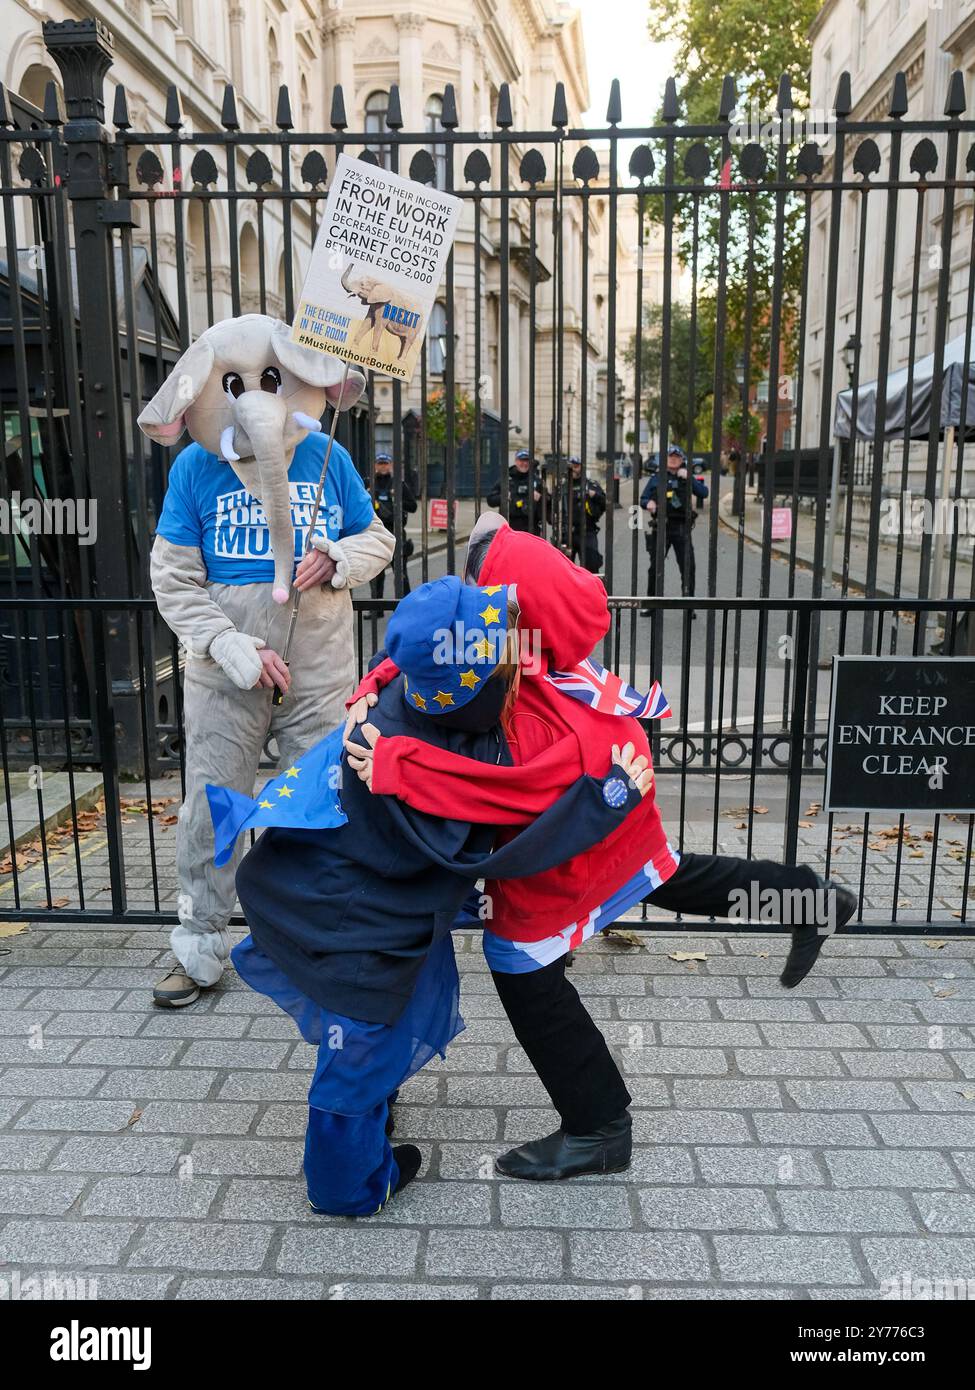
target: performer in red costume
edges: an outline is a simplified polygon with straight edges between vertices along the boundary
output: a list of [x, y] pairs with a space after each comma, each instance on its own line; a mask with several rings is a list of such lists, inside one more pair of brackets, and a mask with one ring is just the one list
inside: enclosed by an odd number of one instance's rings
[[[621, 827], [592, 849], [532, 878], [485, 883], [486, 919], [471, 915], [466, 924], [485, 926], [485, 953], [508, 1018], [562, 1120], [557, 1132], [509, 1151], [496, 1161], [506, 1176], [545, 1180], [627, 1168], [631, 1153], [630, 1096], [604, 1039], [565, 975], [566, 954], [642, 899], [689, 916], [728, 917], [736, 908], [743, 891], [775, 889], [779, 903], [803, 906], [803, 920], [793, 921], [792, 942], [781, 983], [792, 988], [810, 971], [825, 938], [820, 926], [833, 930], [852, 918], [858, 902], [847, 890], [821, 878], [808, 866], [677, 852], [668, 843], [654, 795], [648, 795]], [[504, 768], [479, 764], [408, 737], [375, 737], [366, 723], [372, 753], [350, 745], [350, 762], [375, 793], [396, 796], [422, 812], [508, 826], [502, 842], [539, 813], [581, 774], [603, 769], [611, 745], [628, 742], [649, 759], [649, 744], [639, 719], [600, 710], [592, 692], [602, 679], [609, 688], [616, 679], [587, 659], [610, 625], [606, 593], [600, 581], [539, 538], [515, 531], [491, 512], [478, 521], [470, 538], [465, 578], [484, 587], [500, 575], [518, 587], [521, 634], [540, 642], [540, 649], [523, 656], [520, 685], [506, 734], [517, 766]], [[349, 702], [351, 723], [364, 720], [378, 690], [398, 673], [395, 664], [386, 659], [366, 676]], [[645, 717], [666, 704], [653, 692], [637, 709]]]

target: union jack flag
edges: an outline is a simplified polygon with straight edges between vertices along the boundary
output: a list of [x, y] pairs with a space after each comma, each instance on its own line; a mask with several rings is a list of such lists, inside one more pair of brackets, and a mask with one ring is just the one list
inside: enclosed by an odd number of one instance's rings
[[563, 693], [581, 701], [599, 712], [618, 716], [622, 715], [646, 719], [672, 717], [672, 711], [658, 681], [654, 682], [649, 694], [643, 695], [627, 684], [620, 677], [591, 658], [586, 658], [568, 671], [549, 671], [544, 678]]

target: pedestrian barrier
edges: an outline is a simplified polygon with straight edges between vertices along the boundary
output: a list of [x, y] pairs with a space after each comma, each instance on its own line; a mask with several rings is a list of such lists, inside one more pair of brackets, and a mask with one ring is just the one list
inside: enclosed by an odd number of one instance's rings
[[[648, 624], [637, 620], [638, 597], [613, 597], [603, 660], [639, 689], [647, 684], [655, 645], [665, 654], [660, 676], [673, 711], [671, 719], [647, 721], [664, 822], [674, 849], [806, 861], [857, 890], [863, 903], [862, 918], [849, 930], [970, 933], [973, 920], [972, 854], [975, 814], [830, 814], [823, 796], [831, 675], [821, 662], [834, 656], [917, 656], [923, 615], [944, 614], [946, 653], [975, 607], [973, 600], [755, 600], [747, 611], [734, 599], [660, 599]], [[0, 868], [0, 921], [76, 919], [171, 923], [179, 913], [172, 852], [182, 789], [181, 653], [173, 642], [160, 680], [150, 661], [146, 634], [155, 618], [152, 600], [2, 600], [0, 618], [18, 635], [19, 676], [0, 683], [0, 753], [5, 789]], [[354, 600], [360, 672], [382, 645], [382, 631], [396, 600]], [[121, 684], [110, 678], [106, 657], [110, 638], [132, 645], [137, 657], [137, 681]], [[142, 755], [134, 770], [119, 753], [135, 727]], [[27, 690], [26, 707], [10, 708], [10, 691]], [[761, 930], [761, 922], [740, 921], [721, 929]], [[56, 691], [41, 680], [56, 669], [63, 674]], [[94, 658], [80, 666], [72, 654], [75, 644]], [[708, 650], [715, 654], [705, 681], [701, 663]], [[274, 740], [267, 746], [267, 776], [272, 775]]]

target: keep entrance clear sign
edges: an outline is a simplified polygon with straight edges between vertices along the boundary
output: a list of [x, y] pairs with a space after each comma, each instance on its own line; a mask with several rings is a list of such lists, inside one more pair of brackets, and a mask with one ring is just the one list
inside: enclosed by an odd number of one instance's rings
[[968, 812], [975, 810], [975, 658], [834, 656], [828, 745], [825, 805], [826, 810]]

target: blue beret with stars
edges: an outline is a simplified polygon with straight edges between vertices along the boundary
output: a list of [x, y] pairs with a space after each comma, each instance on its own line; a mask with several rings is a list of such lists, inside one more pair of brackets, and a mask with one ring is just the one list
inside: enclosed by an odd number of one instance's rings
[[389, 622], [386, 640], [387, 652], [404, 675], [404, 694], [408, 703], [422, 712], [435, 716], [461, 707], [474, 698], [497, 667], [504, 653], [507, 630], [508, 585], [499, 584], [484, 586], [465, 585], [457, 576], [445, 576], [422, 585], [400, 600]]

